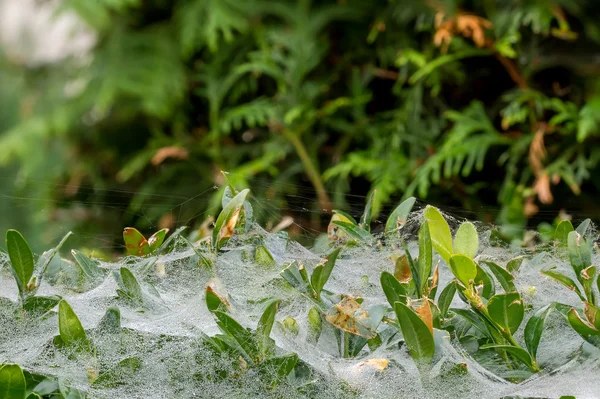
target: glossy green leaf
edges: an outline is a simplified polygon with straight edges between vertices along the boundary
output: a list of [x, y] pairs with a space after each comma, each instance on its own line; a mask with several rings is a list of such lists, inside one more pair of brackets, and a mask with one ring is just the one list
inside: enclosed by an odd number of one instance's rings
[[258, 357], [259, 353], [253, 333], [239, 324], [237, 321], [227, 314], [221, 311], [215, 311], [214, 314], [218, 319], [217, 324], [224, 333], [235, 340], [235, 341], [243, 351], [241, 354], [249, 361], [255, 361]]
[[480, 262], [487, 265], [492, 273], [501, 285], [505, 292], [512, 292], [517, 290], [514, 284], [514, 276], [505, 269], [493, 262], [487, 261]]
[[219, 250], [229, 239], [233, 233], [238, 220], [241, 209], [249, 193], [249, 189], [244, 189], [235, 196], [223, 209], [216, 220], [212, 235], [212, 244], [214, 249]]
[[373, 240], [373, 236], [366, 230], [357, 225], [351, 223], [340, 221], [332, 221], [331, 223], [336, 226], [345, 233], [352, 239], [356, 241], [363, 242], [370, 242]]
[[260, 265], [268, 267], [273, 267], [277, 265], [272, 255], [264, 245], [260, 245], [256, 247], [254, 257], [255, 261]]
[[391, 273], [383, 271], [381, 275], [380, 280], [381, 285], [384, 293], [389, 303], [393, 307], [395, 302], [400, 302], [406, 305], [406, 293], [405, 289], [395, 277]]
[[311, 276], [311, 284], [314, 291], [318, 299], [322, 290], [329, 278], [335, 265], [336, 260], [342, 248], [338, 248], [331, 252], [325, 259], [325, 260], [315, 267]]
[[256, 331], [256, 336], [257, 342], [261, 356], [263, 359], [274, 350], [274, 341], [270, 337], [271, 332], [280, 301], [281, 300], [274, 300], [268, 303], [258, 323]]
[[516, 292], [510, 292], [512, 293], [498, 294], [490, 299], [487, 305], [488, 312], [491, 319], [501, 327], [513, 333], [519, 328], [524, 316], [524, 306], [520, 295]]
[[428, 205], [425, 209], [424, 215], [429, 225], [429, 229], [433, 247], [440, 255], [448, 264], [453, 253], [452, 237], [449, 226], [443, 216], [437, 208]]
[[397, 230], [406, 223], [406, 221], [413, 207], [416, 200], [414, 197], [410, 197], [397, 206], [394, 210], [389, 216], [386, 223], [385, 229], [385, 233], [388, 234]]
[[537, 368], [534, 364], [533, 360], [529, 354], [526, 350], [522, 348], [509, 345], [484, 345], [479, 348], [484, 349], [493, 349], [506, 351], [522, 362], [526, 365], [531, 369], [535, 370]]
[[427, 281], [431, 274], [433, 266], [432, 249], [432, 244], [428, 224], [425, 220], [421, 225], [418, 238], [419, 248], [418, 267], [418, 271], [420, 286], [421, 293], [425, 288]]
[[22, 370], [20, 366], [15, 364], [0, 364], [0, 399], [24, 399], [26, 394], [26, 381]]
[[64, 300], [59, 301], [58, 322], [60, 337], [65, 345], [75, 347], [86, 351], [90, 350], [90, 343], [79, 319], [69, 304]]
[[78, 263], [85, 274], [88, 278], [94, 279], [99, 277], [103, 275], [102, 271], [99, 267], [97, 261], [94, 260], [77, 250], [72, 250], [71, 252], [74, 259]]
[[457, 290], [457, 283], [453, 280], [447, 284], [441, 292], [437, 301], [438, 307], [440, 311], [440, 315], [443, 319], [447, 317], [448, 311], [454, 298], [455, 294]]
[[259, 366], [262, 373], [269, 381], [269, 385], [274, 386], [285, 379], [294, 369], [298, 363], [299, 359], [297, 354], [293, 354], [271, 358], [266, 360]]
[[477, 266], [473, 260], [467, 256], [460, 254], [452, 255], [449, 260], [449, 264], [452, 272], [457, 279], [466, 287], [476, 278], [477, 274]]
[[535, 360], [537, 356], [537, 351], [546, 321], [550, 313], [554, 307], [554, 303], [551, 303], [537, 310], [527, 322], [524, 332], [524, 338], [526, 346], [533, 359]]
[[577, 311], [572, 307], [567, 313], [567, 319], [570, 326], [586, 341], [596, 347], [600, 349], [600, 331], [596, 329], [591, 325], [582, 319]]
[[564, 286], [573, 291], [578, 295], [580, 299], [584, 301], [585, 299], [580, 290], [577, 284], [569, 277], [559, 272], [551, 270], [542, 270], [541, 273], [553, 279]]
[[460, 225], [458, 230], [456, 232], [453, 246], [455, 254], [461, 254], [466, 256], [470, 258], [474, 258], [477, 253], [479, 247], [479, 243], [478, 234], [473, 224], [469, 222], [465, 222]]
[[151, 252], [150, 247], [144, 235], [140, 233], [137, 229], [130, 227], [124, 228], [123, 237], [128, 255], [139, 256], [145, 256]]
[[148, 243], [150, 250], [150, 252], [154, 252], [162, 245], [169, 230], [167, 227], [156, 232], [148, 239]]
[[554, 236], [555, 241], [558, 245], [560, 247], [566, 248], [568, 241], [568, 236], [570, 232], [574, 231], [572, 223], [568, 220], [562, 220], [557, 226]]
[[401, 302], [395, 302], [394, 308], [402, 334], [412, 358], [419, 364], [429, 364], [434, 356], [435, 347], [433, 335], [423, 320], [411, 309]]
[[33, 275], [34, 269], [34, 263], [33, 254], [27, 242], [19, 232], [15, 230], [8, 230], [6, 233], [6, 245], [8, 254], [10, 259], [11, 271], [17, 283], [19, 291], [22, 297], [28, 291], [27, 286]]

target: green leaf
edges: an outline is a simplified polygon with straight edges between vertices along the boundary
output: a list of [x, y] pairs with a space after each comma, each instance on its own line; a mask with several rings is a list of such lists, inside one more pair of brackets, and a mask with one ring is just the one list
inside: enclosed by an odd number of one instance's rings
[[272, 255], [264, 245], [260, 245], [256, 247], [255, 252], [254, 258], [256, 262], [261, 265], [269, 267], [273, 267], [277, 265]]
[[537, 356], [537, 350], [539, 345], [546, 320], [548, 316], [554, 307], [554, 303], [550, 303], [536, 311], [527, 322], [524, 332], [524, 338], [526, 346], [533, 360], [535, 360]]
[[334, 266], [337, 258], [342, 248], [338, 248], [329, 254], [323, 262], [316, 266], [311, 276], [311, 284], [315, 292], [317, 298], [319, 298], [322, 290], [324, 286], [328, 280], [330, 276]]
[[455, 235], [454, 242], [454, 253], [464, 255], [470, 258], [474, 258], [477, 253], [479, 245], [479, 241], [477, 232], [474, 225], [469, 222], [463, 222], [460, 226]]
[[387, 220], [385, 228], [385, 234], [388, 234], [398, 230], [398, 229], [404, 225], [413, 207], [416, 200], [415, 197], [410, 197], [397, 206], [394, 210], [390, 215]]
[[427, 281], [431, 274], [433, 266], [432, 251], [432, 244], [430, 235], [428, 222], [423, 222], [421, 225], [418, 236], [419, 244], [418, 271], [418, 280], [420, 283], [420, 291], [423, 292], [427, 283]]
[[0, 366], [0, 399], [21, 399], [25, 398], [26, 392], [26, 381], [22, 370], [20, 366], [16, 364], [5, 364]]
[[505, 292], [512, 292], [517, 290], [514, 284], [514, 276], [505, 269], [493, 262], [487, 261], [481, 261], [490, 268], [490, 270], [494, 275], [500, 284], [503, 288]]
[[576, 231], [568, 233], [568, 249], [570, 262], [578, 279], [582, 270], [586, 268], [592, 264], [592, 256], [590, 244], [585, 238]]
[[584, 302], [584, 313], [589, 323], [596, 329], [600, 331], [600, 308], [588, 302]]
[[67, 385], [64, 379], [59, 377], [58, 381], [59, 389], [60, 392], [64, 399], [85, 399], [86, 396], [84, 392], [82, 391]]
[[138, 357], [129, 357], [120, 361], [105, 372], [101, 373], [98, 377], [92, 384], [93, 387], [102, 389], [113, 388], [130, 383], [131, 379], [135, 376], [135, 374], [142, 366], [142, 359]]
[[500, 326], [512, 334], [519, 328], [524, 316], [524, 307], [523, 302], [520, 296], [517, 292], [510, 292], [512, 293], [499, 294], [492, 297], [489, 301], [487, 305], [488, 312], [491, 319]]
[[473, 311], [469, 309], [455, 308], [451, 308], [450, 311], [463, 318], [470, 324], [486, 336], [491, 338], [492, 337], [490, 332], [486, 326], [484, 319], [479, 315]]
[[74, 233], [68, 232], [61, 240], [58, 245], [50, 250], [43, 253], [38, 260], [38, 267], [40, 279], [44, 275], [48, 266], [56, 254], [57, 254], [68, 239]]
[[42, 397], [35, 392], [33, 392], [29, 394], [26, 398], [27, 399], [42, 399]]
[[333, 210], [334, 214], [339, 216], [340, 217], [337, 221], [347, 222], [352, 224], [358, 226], [358, 222], [351, 215], [346, 212], [339, 210]]
[[591, 220], [588, 218], [581, 222], [576, 229], [576, 230], [581, 236], [585, 236], [586, 233], [590, 224], [591, 224]]
[[49, 311], [57, 305], [60, 301], [62, 297], [56, 296], [31, 296], [26, 298], [23, 304], [23, 309], [34, 317], [41, 316]]
[[118, 307], [110, 306], [106, 311], [104, 315], [98, 324], [97, 329], [105, 333], [109, 333], [113, 334], [121, 332], [121, 320], [120, 311]]
[[77, 250], [72, 250], [71, 252], [74, 259], [79, 264], [86, 276], [92, 279], [98, 278], [103, 275], [102, 270], [98, 267], [98, 263], [94, 260]]
[[215, 311], [214, 314], [218, 319], [217, 324], [225, 334], [234, 339], [243, 352], [241, 354], [248, 361], [254, 362], [258, 357], [259, 353], [254, 336], [252, 332], [240, 325], [237, 321], [227, 314], [221, 311]]
[[506, 351], [512, 355], [516, 358], [521, 361], [531, 369], [537, 369], [533, 362], [533, 360], [529, 354], [526, 350], [522, 348], [509, 345], [498, 345], [492, 344], [490, 345], [484, 345], [479, 348], [484, 349], [494, 349]]
[[308, 328], [309, 332], [308, 337], [309, 341], [316, 344], [320, 336], [322, 329], [322, 319], [321, 312], [314, 306], [309, 309], [308, 316]]
[[574, 231], [573, 226], [569, 220], [562, 220], [557, 226], [554, 236], [554, 240], [557, 242], [559, 247], [566, 248], [568, 241], [568, 236], [570, 232]]
[[271, 332], [274, 322], [276, 313], [281, 300], [276, 299], [268, 303], [258, 323], [255, 335], [261, 356], [263, 359], [274, 350], [274, 341], [270, 337]]
[[11, 269], [17, 283], [20, 294], [22, 298], [28, 290], [27, 286], [33, 275], [34, 269], [34, 265], [33, 254], [27, 242], [19, 232], [15, 230], [8, 230], [6, 233], [6, 241], [7, 251], [10, 259]]
[[225, 312], [229, 309], [229, 303], [225, 297], [216, 292], [216, 288], [210, 283], [206, 287], [206, 293], [205, 300], [208, 310], [212, 312], [218, 310]]
[[148, 243], [150, 250], [150, 252], [154, 252], [162, 245], [169, 230], [167, 227], [156, 232], [148, 239]]
[[364, 212], [360, 219], [359, 226], [360, 227], [365, 230], [365, 231], [370, 232], [370, 225], [372, 216], [373, 202], [376, 192], [376, 190], [373, 190], [373, 191], [369, 197], [367, 203], [365, 207]]
[[553, 279], [576, 293], [583, 302], [585, 299], [576, 283], [569, 277], [559, 272], [551, 270], [542, 270], [541, 273]]
[[239, 214], [246, 198], [249, 193], [249, 189], [245, 189], [240, 192], [230, 201], [227, 204], [223, 209], [216, 220], [212, 235], [212, 245], [215, 250], [219, 250], [229, 239], [232, 236], [239, 217]]
[[60, 337], [65, 345], [75, 347], [88, 352], [91, 348], [87, 335], [79, 319], [69, 304], [64, 300], [59, 301], [58, 322]]
[[404, 287], [400, 283], [391, 273], [385, 271], [381, 273], [380, 282], [384, 293], [389, 303], [393, 307], [395, 302], [400, 302], [406, 305], [406, 292]]
[[[405, 255], [404, 257], [409, 266], [409, 267], [416, 291], [416, 295], [419, 299], [422, 295], [421, 290], [422, 285], [420, 279], [419, 272], [415, 263], [405, 243], [404, 248]], [[399, 260], [403, 260], [400, 257]]]
[[293, 287], [301, 293], [305, 294], [313, 290], [308, 279], [306, 271], [303, 265], [300, 265], [295, 261], [288, 263], [286, 267], [280, 272], [280, 275]]
[[396, 302], [393, 306], [405, 341], [411, 356], [418, 364], [429, 364], [433, 358], [435, 347], [433, 335], [423, 320], [412, 310], [404, 304], [400, 302]]
[[600, 349], [600, 331], [596, 329], [591, 325], [582, 319], [579, 314], [575, 309], [576, 308], [571, 308], [567, 313], [567, 319], [571, 327], [586, 341], [596, 347]]
[[440, 315], [442, 318], [446, 318], [447, 314], [457, 290], [457, 283], [453, 280], [447, 284], [440, 294], [438, 298], [437, 304], [440, 311]]
[[338, 227], [351, 238], [356, 241], [361, 242], [365, 242], [369, 243], [373, 240], [373, 236], [366, 230], [358, 226], [351, 223], [340, 221], [333, 221], [330, 223]]
[[130, 227], [125, 227], [123, 234], [123, 238], [126, 246], [127, 254], [134, 256], [145, 256], [151, 252], [150, 247], [146, 239], [137, 229]]
[[294, 353], [294, 354], [271, 358], [264, 361], [260, 366], [260, 368], [262, 375], [269, 379], [269, 385], [275, 386], [289, 375], [297, 365], [299, 360], [298, 355]]
[[449, 259], [449, 264], [453, 274], [465, 287], [468, 287], [471, 282], [476, 278], [477, 274], [477, 266], [474, 261], [470, 258], [461, 254], [456, 255], [452, 255]]
[[136, 304], [140, 305], [143, 301], [143, 296], [141, 287], [137, 280], [133, 274], [129, 269], [125, 267], [121, 267], [120, 272], [121, 280], [123, 284], [124, 290], [131, 300], [132, 299]]
[[440, 255], [446, 263], [450, 263], [450, 258], [453, 254], [452, 245], [452, 236], [448, 224], [438, 209], [429, 205], [425, 208], [424, 215], [429, 225], [429, 229], [433, 247]]
[[482, 286], [481, 292], [481, 296], [488, 299], [495, 294], [495, 288], [494, 283], [491, 277], [484, 269], [477, 265], [477, 274], [474, 280], [476, 287]]

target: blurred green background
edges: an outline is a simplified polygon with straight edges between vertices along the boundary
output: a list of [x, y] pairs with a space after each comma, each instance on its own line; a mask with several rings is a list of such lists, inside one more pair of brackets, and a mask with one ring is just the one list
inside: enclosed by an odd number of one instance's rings
[[377, 189], [375, 209], [383, 215], [403, 197], [412, 195], [463, 216], [503, 225], [506, 236], [519, 236], [525, 228], [552, 221], [563, 210], [577, 217], [600, 220], [598, 166], [600, 155], [600, 2], [589, 0], [372, 0], [64, 0], [60, 1], [0, 0], [0, 229], [19, 228], [38, 251], [72, 229], [82, 245], [120, 252], [120, 233], [126, 225], [147, 231], [186, 224], [197, 228], [218, 210], [223, 169], [236, 187], [251, 187], [259, 221], [273, 227], [286, 215], [295, 218], [290, 234], [305, 235], [325, 230], [331, 207], [361, 212], [366, 194]]

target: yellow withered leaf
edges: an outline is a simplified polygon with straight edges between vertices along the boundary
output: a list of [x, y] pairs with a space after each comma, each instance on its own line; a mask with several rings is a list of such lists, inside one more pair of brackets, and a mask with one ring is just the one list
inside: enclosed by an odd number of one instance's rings
[[359, 363], [360, 368], [361, 367], [366, 366], [373, 368], [378, 371], [381, 371], [387, 368], [390, 362], [386, 359], [382, 359], [374, 358], [373, 359], [369, 359]]
[[416, 312], [419, 317], [427, 326], [433, 335], [433, 317], [429, 300], [425, 297], [421, 298], [423, 299], [418, 300], [414, 300], [410, 301], [409, 306]]
[[230, 218], [227, 221], [221, 228], [219, 232], [219, 241], [230, 238], [233, 234], [242, 208], [238, 207], [232, 214]]
[[326, 315], [326, 320], [334, 326], [349, 333], [369, 339], [373, 338], [377, 336], [376, 332], [369, 327], [368, 324], [370, 317], [367, 311], [363, 309], [357, 301], [352, 297], [346, 296], [341, 302], [333, 306]]
[[396, 256], [393, 258], [395, 261], [394, 277], [401, 283], [408, 283], [412, 278], [410, 267], [406, 255], [402, 255], [400, 256]]

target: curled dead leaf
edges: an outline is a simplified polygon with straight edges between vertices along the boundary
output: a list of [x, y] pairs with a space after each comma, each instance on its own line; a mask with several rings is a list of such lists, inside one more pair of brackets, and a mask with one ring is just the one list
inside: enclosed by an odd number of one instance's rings
[[421, 320], [425, 323], [433, 335], [433, 317], [429, 301], [425, 296], [421, 299], [417, 300], [409, 300], [409, 307], [413, 309], [417, 314]]
[[221, 228], [219, 232], [219, 242], [224, 239], [229, 238], [233, 235], [242, 207], [238, 207], [227, 221]]
[[375, 338], [377, 336], [376, 332], [369, 328], [367, 324], [370, 317], [367, 311], [363, 309], [357, 301], [352, 296], [345, 296], [343, 300], [332, 307], [326, 315], [326, 320], [334, 326], [349, 333], [369, 339]]
[[374, 369], [378, 371], [382, 371], [388, 367], [389, 363], [390, 362], [386, 359], [372, 358], [374, 359], [370, 359], [360, 362], [358, 367], [362, 367], [366, 366]]
[[151, 161], [154, 166], [157, 166], [164, 162], [166, 159], [171, 158], [181, 160], [189, 158], [189, 153], [187, 149], [177, 146], [166, 146], [168, 147], [163, 147], [157, 150]]

